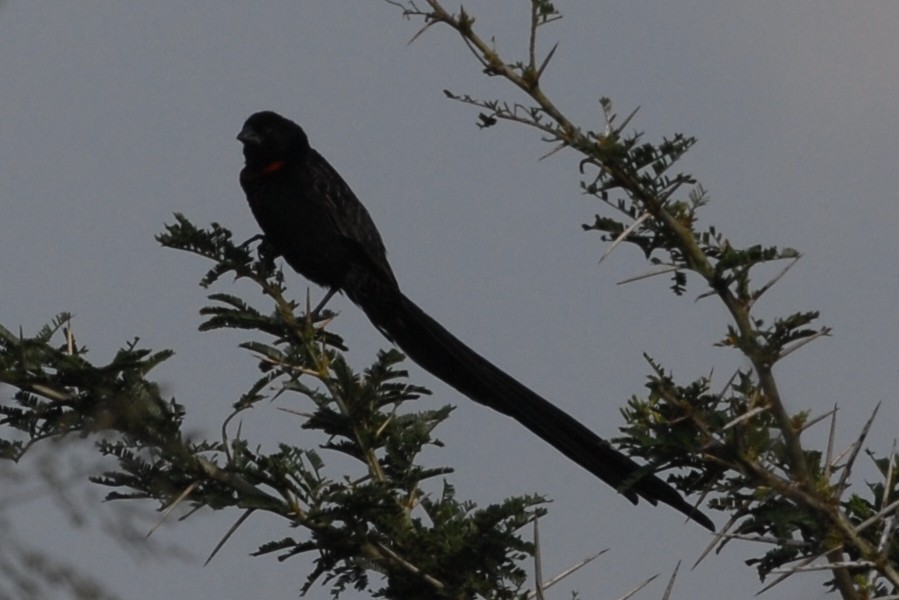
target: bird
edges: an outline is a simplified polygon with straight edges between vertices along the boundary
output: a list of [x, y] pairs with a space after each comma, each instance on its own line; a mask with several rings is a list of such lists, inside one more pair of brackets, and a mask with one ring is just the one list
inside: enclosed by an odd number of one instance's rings
[[240, 183], [252, 212], [261, 229], [269, 253], [282, 257], [293, 270], [327, 290], [325, 301], [340, 291], [363, 311], [375, 327], [413, 361], [472, 400], [512, 418], [637, 505], [640, 496], [652, 504], [665, 503], [707, 529], [715, 531], [712, 521], [651, 471], [625, 455], [573, 417], [534, 392], [474, 351], [422, 310], [403, 293], [388, 261], [385, 246], [372, 217], [344, 180], [320, 153], [311, 147], [303, 127], [271, 110], [251, 114], [236, 137], [242, 143], [245, 163], [240, 173]]

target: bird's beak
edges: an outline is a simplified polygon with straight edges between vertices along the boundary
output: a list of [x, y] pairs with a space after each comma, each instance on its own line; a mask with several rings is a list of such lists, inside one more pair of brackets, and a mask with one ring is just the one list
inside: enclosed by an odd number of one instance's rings
[[236, 139], [245, 144], [257, 144], [261, 143], [261, 139], [257, 133], [252, 129], [248, 127], [244, 127], [238, 134]]

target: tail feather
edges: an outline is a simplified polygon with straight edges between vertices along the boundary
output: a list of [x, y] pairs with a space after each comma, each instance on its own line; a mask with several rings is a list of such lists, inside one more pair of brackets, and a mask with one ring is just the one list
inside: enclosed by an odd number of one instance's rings
[[396, 289], [388, 291], [381, 289], [373, 302], [367, 293], [365, 300], [352, 293], [351, 298], [364, 310], [371, 321], [415, 362], [471, 399], [513, 418], [575, 462], [623, 494], [634, 504], [640, 496], [654, 505], [659, 501], [669, 505], [706, 528], [715, 531], [712, 522], [702, 513], [684, 500], [679, 493], [659, 478], [611, 446], [609, 442], [599, 437], [578, 421], [526, 387], [468, 347]]

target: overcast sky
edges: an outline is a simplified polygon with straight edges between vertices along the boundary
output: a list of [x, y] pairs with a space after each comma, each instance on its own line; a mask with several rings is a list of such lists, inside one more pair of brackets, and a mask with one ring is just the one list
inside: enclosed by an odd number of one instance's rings
[[[726, 315], [714, 301], [672, 296], [664, 279], [615, 284], [648, 268], [634, 249], [621, 248], [599, 266], [604, 247], [597, 235], [580, 231], [599, 208], [579, 191], [577, 156], [564, 152], [538, 162], [549, 149], [534, 132], [508, 124], [479, 131], [476, 111], [446, 99], [441, 90], [523, 100], [497, 79], [487, 79], [456, 35], [437, 27], [407, 46], [420, 24], [403, 20], [386, 2], [79, 2], [49, 1], [0, 3], [0, 266], [2, 326], [31, 333], [61, 310], [74, 312], [77, 338], [99, 363], [136, 335], [144, 346], [178, 352], [153, 374], [188, 409], [187, 428], [210, 437], [256, 373], [254, 359], [236, 347], [242, 335], [196, 332], [205, 292], [196, 285], [209, 263], [159, 246], [153, 238], [178, 210], [200, 225], [218, 221], [243, 239], [258, 232], [236, 180], [243, 161], [235, 134], [250, 113], [271, 108], [297, 121], [374, 215], [404, 291], [474, 348], [608, 438], [617, 433], [620, 405], [643, 390], [646, 351], [686, 381], [711, 372], [721, 385], [741, 362], [735, 352], [712, 347], [725, 332]], [[561, 43], [545, 79], [546, 92], [571, 119], [585, 128], [602, 128], [597, 98], [608, 95], [621, 115], [642, 107], [633, 123], [650, 141], [681, 131], [700, 139], [683, 164], [710, 192], [713, 202], [703, 217], [738, 244], [774, 244], [798, 248], [805, 256], [757, 309], [766, 318], [816, 308], [835, 334], [784, 360], [777, 373], [789, 407], [819, 413], [840, 404], [838, 443], [847, 446], [878, 401], [883, 403], [869, 446], [880, 455], [888, 452], [899, 420], [896, 318], [899, 162], [899, 2], [640, 2], [558, 1], [565, 19], [543, 30], [542, 51]], [[710, 538], [669, 508], [635, 507], [505, 417], [474, 404], [410, 364], [413, 377], [436, 392], [428, 405], [458, 404], [452, 419], [438, 433], [448, 448], [428, 455], [433, 464], [455, 465], [458, 494], [485, 504], [513, 494], [543, 492], [555, 499], [541, 527], [545, 575], [609, 546], [611, 552], [552, 591], [552, 597], [616, 598], [653, 573], [669, 574], [679, 559], [691, 566]], [[150, 541], [179, 551], [157, 556], [126, 549], [100, 530], [116, 513], [113, 506], [90, 501], [106, 490], [74, 486], [75, 511], [41, 493], [6, 513], [13, 535], [90, 575], [121, 599], [295, 597], [309, 562], [247, 557], [260, 543], [298, 533], [272, 518], [254, 516], [207, 567], [201, 562], [239, 514], [203, 511], [184, 523], [168, 522]], [[752, 598], [760, 587], [753, 570], [741, 563], [755, 547], [731, 546], [693, 571], [683, 568], [672, 598]], [[472, 0], [465, 6], [507, 61], [524, 58], [528, 3]], [[244, 433], [257, 444], [302, 443], [302, 432], [276, 409], [300, 401], [283, 397], [245, 417]], [[362, 368], [385, 343], [356, 308], [340, 298], [334, 328], [350, 342], [353, 365]], [[768, 598], [821, 599], [823, 575], [811, 575], [773, 590]], [[308, 282], [290, 273], [288, 288], [302, 298]], [[640, 598], [660, 598], [665, 583], [657, 583]], [[821, 444], [826, 434], [814, 431], [807, 440]], [[226, 280], [213, 291], [236, 291]]]

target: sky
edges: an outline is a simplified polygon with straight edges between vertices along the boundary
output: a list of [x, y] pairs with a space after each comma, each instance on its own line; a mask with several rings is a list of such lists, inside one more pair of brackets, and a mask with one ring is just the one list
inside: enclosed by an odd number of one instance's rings
[[[645, 388], [647, 352], [685, 381], [711, 373], [721, 385], [742, 362], [735, 352], [713, 346], [725, 334], [726, 314], [711, 300], [694, 301], [701, 288], [676, 298], [661, 277], [621, 286], [616, 283], [648, 270], [637, 251], [622, 247], [598, 265], [605, 248], [597, 234], [581, 232], [600, 207], [580, 191], [576, 155], [567, 151], [539, 160], [550, 149], [535, 132], [510, 124], [478, 130], [477, 111], [447, 99], [441, 90], [522, 102], [510, 86], [486, 77], [455, 33], [435, 26], [409, 46], [421, 23], [407, 21], [387, 2], [47, 2], [0, 3], [0, 282], [0, 325], [32, 333], [62, 310], [75, 313], [74, 333], [100, 363], [135, 336], [147, 347], [177, 351], [154, 375], [188, 410], [187, 427], [198, 435], [217, 436], [218, 425], [256, 374], [255, 360], [237, 347], [241, 334], [197, 332], [206, 293], [196, 285], [209, 265], [198, 258], [159, 247], [153, 237], [180, 211], [200, 226], [218, 221], [242, 240], [258, 232], [236, 179], [243, 159], [235, 135], [249, 113], [273, 109], [303, 125], [313, 145], [337, 168], [374, 216], [404, 292], [471, 346], [607, 438], [617, 434], [620, 406]], [[737, 243], [798, 248], [804, 257], [757, 308], [767, 318], [816, 309], [834, 334], [789, 357], [776, 370], [787, 406], [819, 414], [839, 405], [837, 447], [849, 445], [877, 403], [883, 403], [869, 438], [870, 450], [886, 455], [899, 425], [897, 353], [899, 130], [899, 2], [641, 2], [574, 0], [557, 3], [565, 18], [542, 30], [541, 52], [560, 44], [543, 82], [545, 91], [570, 119], [587, 129], [602, 128], [598, 98], [608, 96], [622, 116], [640, 107], [632, 124], [653, 141], [680, 131], [700, 140], [681, 165], [707, 188], [713, 201], [702, 217]], [[761, 548], [734, 544], [689, 570], [711, 538], [670, 509], [631, 504], [508, 419], [470, 402], [410, 363], [413, 379], [434, 389], [431, 405], [456, 404], [454, 417], [437, 432], [447, 447], [427, 459], [455, 466], [457, 494], [485, 504], [511, 495], [542, 492], [554, 499], [540, 526], [544, 573], [552, 574], [606, 547], [610, 552], [552, 590], [550, 597], [616, 598], [657, 572], [663, 577], [637, 597], [658, 599], [677, 561], [684, 562], [672, 598], [752, 598], [761, 587], [753, 569], [742, 562]], [[127, 522], [142, 536], [157, 520], [153, 505], [122, 507], [100, 502], [105, 489], [76, 483], [101, 468], [65, 443], [45, 451], [62, 465], [60, 493], [17, 479], [45, 464], [47, 454], [0, 468], [6, 540], [21, 540], [101, 582], [113, 598], [295, 598], [309, 563], [248, 557], [261, 543], [296, 533], [270, 517], [251, 518], [206, 568], [205, 557], [239, 515], [202, 511], [183, 523], [172, 520], [138, 544], [117, 541]], [[510, 62], [526, 56], [527, 3], [474, 0], [464, 3], [479, 31]], [[350, 342], [353, 366], [363, 368], [386, 343], [348, 300], [333, 303], [341, 315], [333, 327]], [[243, 432], [259, 444], [300, 443], [302, 432], [277, 409], [300, 401], [281, 399], [246, 416]], [[823, 598], [823, 575], [807, 575], [766, 593], [767, 598]], [[302, 299], [309, 284], [293, 273], [286, 276], [291, 292]], [[212, 291], [254, 293], [224, 280]], [[823, 429], [808, 434], [809, 445], [826, 443]], [[308, 597], [327, 598], [326, 589], [314, 588]], [[862, 488], [867, 465], [854, 480]]]

